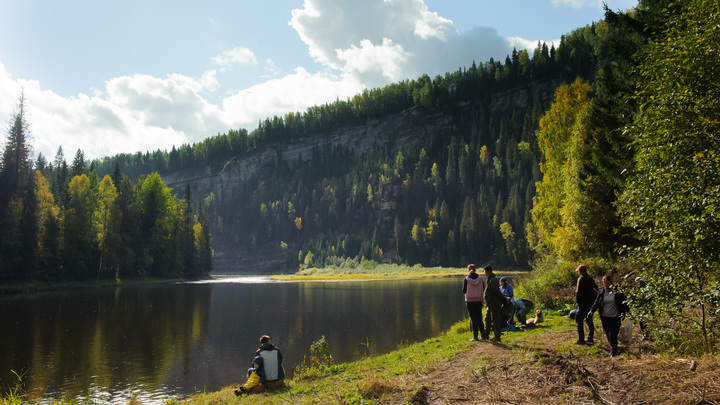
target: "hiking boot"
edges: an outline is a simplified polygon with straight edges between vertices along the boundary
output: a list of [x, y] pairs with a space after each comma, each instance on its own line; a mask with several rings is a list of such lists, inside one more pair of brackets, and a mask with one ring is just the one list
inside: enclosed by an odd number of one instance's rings
[[618, 355], [619, 355], [618, 349], [616, 348], [611, 348], [610, 355], [610, 357], [614, 357]]
[[575, 345], [585, 345], [585, 341], [579, 339], [574, 342]]
[[587, 344], [591, 344], [595, 342], [594, 341], [593, 337], [589, 337], [586, 341]]
[[476, 342], [478, 341], [477, 337], [474, 337], [468, 340], [471, 342]]
[[502, 339], [498, 336], [497, 336], [493, 338], [493, 341], [496, 342], [500, 342], [501, 340]]

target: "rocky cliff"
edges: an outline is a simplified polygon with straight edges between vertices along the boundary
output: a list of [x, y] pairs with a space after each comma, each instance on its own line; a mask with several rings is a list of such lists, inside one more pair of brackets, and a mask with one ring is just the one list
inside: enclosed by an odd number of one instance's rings
[[[313, 151], [340, 147], [356, 156], [362, 156], [371, 151], [384, 148], [393, 153], [408, 146], [424, 144], [429, 135], [452, 135], [466, 129], [459, 128], [471, 121], [480, 128], [485, 127], [484, 118], [496, 113], [510, 112], [516, 109], [526, 109], [537, 101], [549, 103], [559, 82], [546, 82], [493, 93], [484, 97], [484, 101], [471, 107], [469, 102], [459, 106], [453, 114], [436, 110], [428, 110], [417, 107], [379, 119], [372, 119], [361, 125], [347, 126], [325, 133], [320, 133], [283, 143], [271, 143], [245, 155], [233, 157], [219, 171], [208, 167], [203, 170], [172, 173], [164, 177], [167, 185], [179, 193], [190, 183], [196, 201], [204, 198], [212, 193], [222, 200], [232, 197], [232, 192], [243, 182], [256, 175], [262, 178], [262, 168], [279, 161], [284, 161], [292, 168], [312, 159]], [[227, 271], [239, 267], [259, 264], [243, 262], [236, 252], [232, 242], [214, 239], [215, 257], [215, 270]], [[273, 259], [259, 259], [266, 262]]]

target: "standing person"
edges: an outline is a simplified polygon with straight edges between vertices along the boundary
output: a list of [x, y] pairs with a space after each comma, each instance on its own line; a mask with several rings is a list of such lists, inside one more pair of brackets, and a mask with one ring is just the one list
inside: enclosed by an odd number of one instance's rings
[[610, 275], [605, 275], [602, 280], [604, 288], [600, 290], [594, 303], [591, 308], [587, 317], [591, 318], [595, 310], [599, 310], [601, 322], [611, 348], [610, 357], [615, 357], [618, 353], [618, 336], [621, 325], [621, 320], [620, 316], [623, 312], [625, 296], [614, 289], [612, 285], [612, 281]]
[[485, 285], [481, 277], [477, 274], [475, 265], [471, 264], [467, 266], [468, 274], [464, 279], [463, 288], [467, 310], [470, 317], [470, 327], [473, 337], [470, 341], [478, 341], [478, 333], [484, 333], [484, 327], [482, 318], [483, 298]]
[[273, 388], [281, 386], [284, 384], [285, 372], [283, 366], [283, 357], [281, 351], [276, 346], [272, 344], [268, 335], [263, 335], [260, 339], [260, 347], [256, 352], [256, 356], [261, 356], [264, 361], [264, 369], [266, 381], [266, 387]]
[[503, 295], [508, 298], [513, 299], [514, 297], [514, 293], [513, 288], [505, 277], [501, 277], [499, 281], [500, 281], [500, 290], [502, 294]]
[[486, 278], [486, 285], [484, 293], [484, 300], [488, 308], [485, 317], [485, 329], [484, 338], [488, 339], [491, 325], [494, 332], [494, 341], [500, 342], [501, 330], [503, 326], [500, 319], [501, 313], [501, 308], [506, 299], [502, 294], [499, 287], [499, 282], [492, 270], [492, 266], [486, 266], [484, 270]]
[[[578, 338], [575, 344], [581, 345], [594, 342], [594, 333], [595, 329], [592, 317], [587, 316], [597, 296], [598, 287], [593, 278], [588, 275], [586, 266], [581, 264], [576, 269], [579, 275], [576, 287], [576, 301], [578, 308], [575, 318]], [[587, 323], [588, 331], [588, 337], [586, 342], [585, 338], [584, 327], [583, 322]]]

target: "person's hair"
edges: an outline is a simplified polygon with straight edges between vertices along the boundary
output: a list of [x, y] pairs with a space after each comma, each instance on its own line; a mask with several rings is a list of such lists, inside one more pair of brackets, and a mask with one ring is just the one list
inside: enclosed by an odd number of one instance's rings
[[580, 264], [576, 270], [580, 273], [583, 274], [587, 273], [587, 269], [586, 266], [581, 264], [581, 266]]
[[270, 337], [268, 335], [264, 335], [260, 338], [260, 342], [261, 344], [270, 342]]
[[612, 284], [612, 277], [610, 275], [606, 275], [602, 278], [605, 279], [607, 279], [610, 284]]
[[484, 269], [485, 271], [489, 271], [492, 272], [492, 267], [488, 265], [488, 267], [487, 265]]
[[469, 272], [470, 271], [475, 272], [476, 270], [476, 266], [473, 264], [469, 264], [467, 268]]

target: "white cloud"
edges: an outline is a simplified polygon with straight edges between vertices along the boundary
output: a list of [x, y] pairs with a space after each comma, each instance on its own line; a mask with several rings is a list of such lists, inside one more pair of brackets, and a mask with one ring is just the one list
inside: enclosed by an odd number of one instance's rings
[[576, 9], [579, 9], [585, 7], [595, 7], [599, 9], [603, 9], [603, 0], [552, 0], [552, 4], [557, 7], [557, 6], [568, 5]]
[[273, 60], [268, 58], [267, 60], [266, 58], [265, 68], [264, 68], [266, 72], [271, 76], [269, 77], [276, 77], [280, 75], [282, 73], [280, 69], [279, 70], [273, 61]]
[[359, 2], [352, 0], [305, 0], [303, 9], [293, 10], [290, 24], [308, 46], [309, 53], [317, 61], [329, 67], [350, 74], [368, 87], [376, 87], [407, 78], [413, 79], [424, 73], [432, 76], [470, 65], [473, 60], [485, 61], [491, 57], [498, 58], [504, 57], [512, 51], [512, 45], [492, 28], [480, 27], [461, 34], [450, 20], [440, 17], [435, 12], [430, 12], [422, 0], [404, 0], [400, 1], [370, 0]]
[[373, 45], [370, 40], [365, 39], [360, 41], [360, 47], [353, 45], [346, 49], [337, 49], [337, 58], [341, 66], [341, 70], [352, 73], [354, 72], [361, 73], [371, 72], [375, 70], [379, 70], [384, 78], [390, 81], [396, 81], [404, 79], [403, 65], [409, 60], [410, 56], [404, 49], [402, 45], [394, 44], [392, 40], [388, 38], [383, 38], [381, 45]]
[[232, 66], [236, 64], [245, 65], [249, 64], [254, 66], [258, 64], [255, 54], [249, 49], [242, 47], [236, 47], [232, 49], [225, 51], [221, 54], [212, 58], [212, 62], [224, 68]]
[[59, 146], [63, 147], [66, 158], [70, 159], [77, 149], [82, 149], [88, 158], [159, 149], [169, 149], [174, 145], [198, 142], [232, 128], [254, 129], [258, 121], [274, 115], [282, 116], [291, 111], [305, 111], [308, 106], [332, 102], [337, 98], [344, 99], [360, 92], [364, 87], [349, 75], [335, 75], [326, 72], [312, 74], [299, 67], [291, 74], [264, 82], [229, 96], [218, 105], [211, 104], [201, 95], [203, 91], [218, 85], [214, 71], [207, 71], [199, 80], [175, 73], [162, 79], [147, 75], [122, 76], [108, 81], [103, 92], [96, 90], [92, 96], [82, 94], [68, 98], [42, 88], [38, 81], [15, 79], [0, 62], [0, 117], [10, 117], [23, 88], [25, 93], [35, 156], [39, 151], [51, 161]]
[[161, 79], [146, 75], [125, 76], [112, 79], [106, 83], [105, 94], [97, 90], [90, 96], [83, 94], [67, 98], [41, 88], [40, 82], [13, 78], [0, 62], [0, 117], [10, 117], [21, 91], [25, 91], [31, 133], [35, 152], [52, 158], [60, 145], [67, 155], [72, 155], [78, 149], [82, 149], [88, 157], [97, 157], [119, 153], [171, 148], [174, 145], [196, 142], [233, 127], [236, 123], [225, 120], [227, 115], [216, 106], [209, 103], [198, 94], [202, 91], [217, 84], [213, 71], [208, 72], [199, 80], [177, 74]]
[[[116, 77], [106, 81], [104, 88], [91, 90], [91, 95], [79, 94], [74, 97], [64, 97], [42, 88], [40, 82], [14, 78], [0, 62], [0, 117], [9, 117], [23, 88], [27, 99], [35, 150], [51, 159], [61, 144], [67, 157], [80, 148], [91, 158], [121, 153], [170, 148], [174, 145], [197, 142], [232, 128], [254, 129], [258, 121], [274, 115], [283, 116], [289, 112], [303, 112], [309, 107], [351, 97], [366, 88], [376, 87], [407, 78], [413, 79], [424, 73], [434, 76], [492, 58], [503, 58], [515, 47], [533, 49], [538, 41], [519, 38], [502, 38], [494, 28], [478, 27], [461, 34], [449, 20], [430, 12], [422, 0], [306, 0], [302, 9], [293, 10], [289, 25], [296, 30], [311, 56], [322, 65], [319, 73], [300, 66], [284, 76], [270, 58], [265, 59], [264, 82], [242, 90], [229, 92], [230, 85], [221, 82], [217, 75], [237, 65], [259, 65], [255, 53], [248, 48], [236, 47], [210, 58], [216, 69], [209, 69], [198, 78], [176, 73], [162, 78], [139, 74]], [[225, 98], [211, 103], [205, 95], [224, 88]]]
[[243, 126], [255, 126], [258, 120], [275, 115], [283, 116], [289, 112], [304, 112], [309, 106], [323, 104], [334, 101], [336, 98], [345, 99], [363, 90], [363, 86], [348, 74], [339, 77], [326, 73], [309, 74], [303, 67], [298, 67], [294, 73], [277, 79], [273, 79], [238, 92], [232, 96], [223, 100], [223, 109], [228, 116], [232, 116], [234, 121]]

